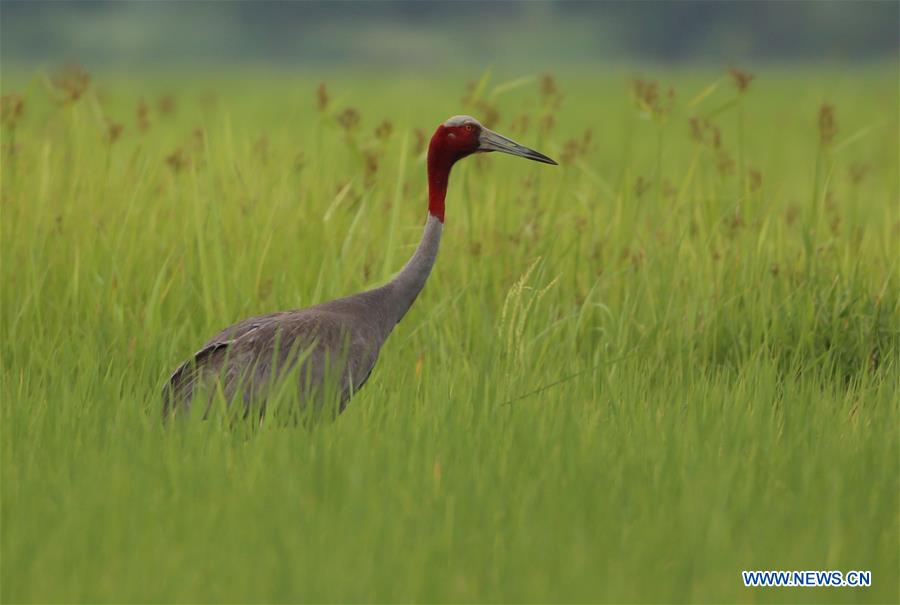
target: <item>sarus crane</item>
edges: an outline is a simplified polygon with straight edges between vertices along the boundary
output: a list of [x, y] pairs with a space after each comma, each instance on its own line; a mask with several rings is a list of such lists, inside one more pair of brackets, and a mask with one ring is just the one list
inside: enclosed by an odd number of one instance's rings
[[403, 318], [423, 288], [435, 262], [443, 229], [449, 173], [456, 162], [474, 153], [501, 152], [548, 164], [557, 164], [551, 158], [488, 129], [472, 116], [453, 116], [438, 127], [430, 140], [427, 157], [428, 209], [423, 236], [412, 257], [392, 280], [380, 287], [299, 310], [277, 312], [246, 319], [226, 328], [207, 341], [199, 351], [174, 371], [164, 388], [163, 417], [188, 409], [201, 387], [212, 388], [204, 404], [204, 417], [208, 414], [215, 392], [220, 392], [229, 403], [239, 394], [243, 400], [245, 416], [255, 404], [264, 412], [267, 397], [278, 380], [289, 372], [299, 387], [299, 409], [305, 408], [313, 397], [314, 405], [320, 405], [322, 387], [331, 379], [338, 412], [343, 411], [348, 401], [364, 384], [372, 371], [381, 348], [397, 323]]

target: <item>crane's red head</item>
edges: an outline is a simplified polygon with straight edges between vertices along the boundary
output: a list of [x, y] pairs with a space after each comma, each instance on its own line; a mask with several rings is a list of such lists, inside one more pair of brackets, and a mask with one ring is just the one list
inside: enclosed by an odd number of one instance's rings
[[443, 222], [444, 218], [444, 202], [450, 170], [455, 162], [474, 153], [498, 151], [544, 163], [556, 165], [554, 160], [532, 149], [523, 146], [482, 126], [476, 119], [469, 116], [461, 115], [452, 117], [438, 127], [430, 142], [428, 153], [429, 197], [429, 212]]

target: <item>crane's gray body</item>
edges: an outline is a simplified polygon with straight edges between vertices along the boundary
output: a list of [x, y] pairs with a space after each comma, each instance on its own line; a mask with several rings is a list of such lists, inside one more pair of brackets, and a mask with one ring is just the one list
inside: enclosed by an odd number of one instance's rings
[[264, 409], [266, 395], [281, 375], [288, 373], [297, 380], [301, 405], [330, 379], [335, 381], [334, 387], [342, 410], [351, 396], [365, 383], [376, 362], [381, 348], [394, 327], [406, 313], [425, 284], [437, 256], [443, 224], [435, 217], [429, 214], [422, 239], [413, 256], [396, 277], [382, 287], [299, 310], [274, 313], [244, 320], [223, 330], [212, 338], [190, 359], [177, 368], [167, 383], [164, 396], [164, 416], [189, 406], [199, 388], [217, 383], [229, 402], [240, 391], [248, 410], [255, 401]]

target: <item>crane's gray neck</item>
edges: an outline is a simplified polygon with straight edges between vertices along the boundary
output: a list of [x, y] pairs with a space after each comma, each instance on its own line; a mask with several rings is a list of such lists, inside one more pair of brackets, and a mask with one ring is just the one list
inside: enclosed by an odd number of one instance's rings
[[429, 213], [426, 223], [423, 236], [414, 254], [397, 275], [385, 286], [389, 293], [392, 310], [396, 316], [394, 322], [399, 322], [409, 309], [424, 286], [435, 263], [438, 251], [443, 228], [443, 224], [439, 218]]

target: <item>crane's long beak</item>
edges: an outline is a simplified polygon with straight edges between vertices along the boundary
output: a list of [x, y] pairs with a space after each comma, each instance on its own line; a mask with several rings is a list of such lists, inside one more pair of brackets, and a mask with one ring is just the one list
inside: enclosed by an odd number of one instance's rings
[[486, 128], [483, 127], [479, 136], [479, 144], [478, 151], [482, 152], [499, 151], [532, 160], [557, 166], [557, 162], [545, 155], [532, 149], [526, 147], [512, 140]]

